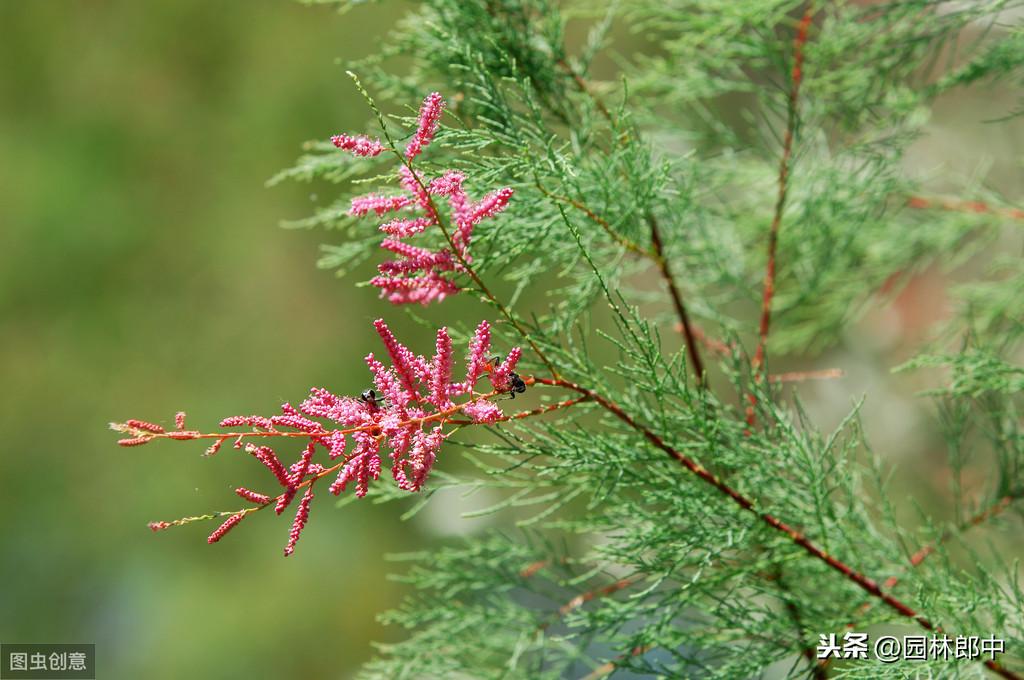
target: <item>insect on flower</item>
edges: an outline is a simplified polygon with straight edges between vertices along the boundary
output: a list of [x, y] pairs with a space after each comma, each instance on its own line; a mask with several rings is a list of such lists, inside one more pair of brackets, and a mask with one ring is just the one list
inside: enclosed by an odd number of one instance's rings
[[[503, 364], [500, 356], [492, 356], [484, 366], [484, 369], [491, 374], [496, 384], [504, 384], [507, 392], [513, 400], [516, 394], [521, 394], [526, 391], [527, 385], [515, 371], [511, 370], [520, 357], [517, 353], [514, 359], [511, 352]], [[504, 373], [504, 381], [500, 376]]]
[[386, 401], [386, 397], [378, 397], [374, 389], [367, 389], [360, 394], [359, 401], [368, 406], [371, 411], [378, 411]]

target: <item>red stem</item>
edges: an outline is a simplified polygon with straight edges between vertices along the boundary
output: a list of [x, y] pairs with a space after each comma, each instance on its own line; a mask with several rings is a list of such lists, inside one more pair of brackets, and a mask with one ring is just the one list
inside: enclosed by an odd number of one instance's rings
[[650, 227], [652, 244], [655, 256], [654, 260], [658, 267], [660, 272], [668, 287], [672, 302], [680, 322], [692, 368], [701, 387], [705, 386], [706, 377], [704, 367], [699, 352], [696, 339], [680, 292], [676, 284], [663, 250], [663, 245], [657, 220], [653, 214], [647, 213], [647, 220]]
[[[763, 379], [762, 368], [765, 361], [766, 344], [770, 328], [772, 299], [774, 295], [778, 238], [786, 201], [792, 148], [797, 122], [799, 95], [803, 74], [804, 51], [813, 15], [813, 2], [809, 2], [800, 21], [794, 43], [794, 62], [791, 74], [791, 85], [788, 101], [787, 120], [778, 172], [778, 190], [774, 213], [769, 232], [767, 261], [764, 279], [758, 343], [752, 364], [756, 382], [760, 383]], [[754, 408], [757, 399], [751, 394], [746, 412], [748, 425], [753, 426], [755, 421]]]

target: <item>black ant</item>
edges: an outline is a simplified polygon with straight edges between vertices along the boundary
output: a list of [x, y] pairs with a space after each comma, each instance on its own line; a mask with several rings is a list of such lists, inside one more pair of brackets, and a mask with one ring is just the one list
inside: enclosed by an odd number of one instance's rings
[[367, 389], [361, 393], [358, 399], [361, 402], [367, 405], [372, 411], [376, 411], [380, 409], [382, 404], [386, 403], [386, 397], [377, 397], [375, 390], [371, 389]]
[[[511, 398], [514, 399], [516, 394], [521, 394], [525, 392], [527, 388], [526, 384], [518, 374], [514, 372], [509, 372], [509, 379], [510, 387], [508, 391]], [[489, 361], [489, 369], [492, 370], [497, 367], [501, 362], [501, 356], [492, 356]]]

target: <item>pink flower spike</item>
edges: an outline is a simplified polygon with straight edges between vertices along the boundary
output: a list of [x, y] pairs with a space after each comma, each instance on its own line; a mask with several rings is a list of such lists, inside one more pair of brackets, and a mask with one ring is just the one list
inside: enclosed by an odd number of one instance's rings
[[285, 487], [290, 486], [288, 475], [279, 459], [271, 448], [266, 446], [257, 446], [250, 444], [246, 447], [246, 451], [255, 457], [269, 469], [281, 485]]
[[490, 424], [495, 422], [502, 418], [503, 414], [500, 408], [492, 402], [484, 399], [479, 399], [465, 405], [462, 411], [476, 422]]
[[332, 461], [344, 455], [346, 444], [346, 439], [344, 434], [339, 431], [335, 431], [326, 439], [329, 452], [329, 456]]
[[433, 92], [425, 98], [419, 112], [418, 129], [407, 145], [405, 153], [407, 159], [411, 160], [421, 153], [423, 148], [429, 145], [437, 131], [439, 120], [445, 105], [444, 98], [437, 92]]
[[437, 215], [433, 208], [429, 193], [420, 185], [425, 183], [422, 176], [404, 165], [398, 168], [399, 179], [401, 187], [412, 195], [414, 203], [428, 213], [428, 217], [432, 218], [436, 222]]
[[306, 475], [309, 468], [312, 457], [315, 452], [315, 440], [310, 440], [294, 470], [288, 478], [288, 487], [297, 487]]
[[452, 341], [445, 326], [437, 331], [436, 340], [436, 352], [431, 365], [433, 371], [430, 389], [430, 402], [441, 411], [451, 407], [452, 403], [449, 394], [453, 364]]
[[379, 228], [381, 231], [398, 238], [406, 238], [421, 233], [431, 226], [435, 225], [436, 221], [429, 217], [423, 217], [412, 219], [396, 219], [382, 224]]
[[490, 327], [488, 322], [485, 320], [480, 322], [470, 343], [470, 352], [467, 362], [467, 373], [465, 382], [458, 385], [458, 392], [471, 392], [482, 374], [487, 363], [487, 355], [490, 349]]
[[206, 449], [203, 455], [208, 457], [216, 454], [219, 450], [227, 438], [220, 438], [211, 445]]
[[396, 373], [403, 388], [415, 399], [421, 398], [417, 387], [416, 356], [396, 339], [382, 318], [373, 322], [374, 327], [383, 341], [386, 347]]
[[147, 526], [154, 532], [160, 531], [173, 526], [173, 523], [165, 521], [158, 521], [154, 522], [150, 522]]
[[270, 497], [251, 490], [244, 487], [240, 487], [234, 490], [237, 495], [244, 499], [259, 505], [266, 505], [271, 501]]
[[368, 485], [371, 478], [375, 480], [379, 478], [380, 470], [380, 459], [378, 454], [380, 443], [378, 439], [363, 432], [358, 432], [353, 436], [360, 440], [354, 455], [341, 471], [338, 477], [329, 488], [329, 492], [334, 495], [339, 495], [350, 481], [356, 480], [356, 496], [360, 498], [365, 496], [368, 491]]
[[245, 517], [245, 513], [236, 513], [230, 517], [207, 538], [208, 544], [212, 544], [217, 542], [240, 522]]
[[429, 183], [428, 188], [428, 192], [434, 195], [443, 196], [450, 196], [455, 193], [462, 191], [462, 185], [465, 179], [465, 175], [461, 172], [449, 170], [444, 173], [441, 177], [436, 178]]
[[506, 208], [514, 192], [512, 188], [506, 187], [495, 191], [487, 195], [478, 203], [474, 205], [471, 214], [471, 220], [475, 223], [498, 214]]
[[185, 412], [182, 411], [175, 414], [175, 425], [177, 430], [185, 430], [185, 422], [186, 416]]
[[509, 378], [515, 367], [521, 357], [522, 352], [519, 347], [515, 347], [509, 353], [505, 361], [491, 371], [490, 376], [490, 381], [495, 390], [500, 391], [507, 391], [510, 385]]
[[277, 498], [277, 502], [275, 506], [275, 514], [280, 515], [289, 506], [297, 493], [297, 488], [290, 487]]
[[503, 211], [507, 206], [514, 192], [511, 188], [506, 187], [492, 192], [486, 196], [477, 203], [470, 206], [464, 206], [456, 212], [456, 219], [458, 226], [456, 238], [462, 249], [468, 248], [474, 228], [478, 223]]
[[[415, 443], [407, 459], [403, 460], [397, 460], [392, 470], [393, 475], [399, 487], [406, 491], [415, 492], [420, 490], [428, 475], [436, 459], [436, 454], [445, 438], [441, 425], [437, 426], [428, 435], [419, 429], [415, 433]], [[404, 468], [410, 467], [412, 474], [411, 479]]]
[[385, 196], [374, 194], [368, 194], [352, 199], [349, 214], [355, 216], [362, 216], [374, 211], [379, 217], [388, 212], [396, 211], [412, 205], [412, 200], [407, 196], [402, 195], [394, 196]]
[[308, 520], [310, 504], [313, 497], [313, 485], [311, 484], [306, 490], [301, 500], [294, 519], [293, 524], [289, 533], [289, 539], [283, 553], [286, 557], [291, 555], [294, 551], [295, 546]]
[[417, 303], [425, 306], [431, 302], [443, 300], [446, 296], [458, 293], [461, 289], [455, 284], [434, 271], [428, 274], [413, 278], [380, 276], [372, 278], [370, 283], [381, 290], [382, 297], [386, 297], [393, 304], [410, 304]]
[[342, 134], [331, 136], [331, 141], [337, 148], [348, 151], [357, 156], [368, 157], [373, 157], [378, 155], [385, 149], [379, 139], [369, 137], [361, 135], [354, 137]]
[[130, 419], [125, 422], [125, 425], [132, 429], [139, 430], [156, 434], [161, 434], [165, 432], [165, 430], [162, 426], [150, 422], [134, 419]]

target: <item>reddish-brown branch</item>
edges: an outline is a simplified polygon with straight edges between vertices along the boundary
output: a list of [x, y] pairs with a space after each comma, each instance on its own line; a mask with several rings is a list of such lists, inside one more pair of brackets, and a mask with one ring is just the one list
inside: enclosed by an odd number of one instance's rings
[[[756, 382], [763, 381], [762, 369], [765, 361], [766, 345], [770, 328], [771, 308], [775, 286], [778, 237], [787, 198], [792, 150], [798, 118], [799, 93], [803, 77], [804, 50], [813, 16], [813, 2], [809, 2], [800, 21], [794, 41], [793, 64], [787, 110], [787, 119], [778, 173], [778, 189], [774, 213], [769, 230], [766, 267], [764, 279], [758, 342], [752, 364]], [[755, 421], [754, 409], [757, 399], [750, 395], [746, 414], [748, 424], [752, 427]]]
[[986, 214], [1014, 220], [1024, 220], [1024, 209], [994, 207], [980, 201], [970, 201], [946, 199], [933, 199], [917, 196], [910, 196], [907, 201], [907, 207], [918, 209], [939, 209], [948, 211]]
[[640, 581], [640, 577], [633, 578], [624, 578], [602, 587], [593, 589], [577, 595], [559, 608], [552, 619], [540, 624], [537, 628], [537, 632], [543, 631], [550, 627], [554, 621], [566, 615], [572, 611], [582, 606], [591, 600], [611, 595], [632, 585]]
[[573, 610], [580, 607], [587, 602], [596, 598], [603, 597], [613, 594], [630, 586], [639, 581], [639, 578], [623, 578], [611, 584], [579, 594], [560, 608], [558, 612], [560, 616], [564, 616]]
[[[716, 354], [727, 356], [732, 354], [734, 347], [731, 343], [728, 344], [710, 336], [698, 326], [695, 323], [691, 328], [692, 335], [710, 351]], [[675, 326], [676, 331], [682, 333], [684, 330], [682, 324], [680, 323]]]
[[557, 63], [574, 82], [579, 90], [590, 98], [602, 116], [610, 122], [613, 120], [610, 112], [607, 107], [599, 97], [592, 92], [585, 80], [580, 74], [576, 72], [568, 62], [561, 58]]
[[[735, 489], [687, 455], [669, 445], [656, 433], [639, 423], [620, 407], [592, 390], [563, 379], [530, 378], [527, 382], [564, 388], [585, 395], [642, 435], [652, 445], [664, 452], [693, 474], [728, 498], [743, 510], [755, 516], [763, 523], [784, 535], [808, 554], [822, 562], [902, 616], [913, 620], [926, 630], [938, 632], [942, 629], [907, 604], [881, 588], [878, 583], [818, 546], [800, 531], [766, 511], [759, 510], [756, 501]], [[983, 662], [989, 668], [1003, 677], [1021, 680], [1019, 676], [993, 660]]]
[[580, 211], [595, 223], [599, 225], [610, 237], [628, 250], [645, 257], [651, 258], [652, 254], [629, 239], [623, 236], [614, 230], [608, 221], [596, 213], [583, 203], [573, 198], [552, 193], [537, 182], [535, 187], [546, 196], [556, 201], [570, 205]]
[[[559, 409], [575, 405], [588, 400], [590, 397], [585, 396], [568, 400], [539, 407], [531, 410], [503, 416], [498, 418], [493, 422], [502, 422], [521, 419], [543, 414]], [[460, 425], [465, 425], [482, 424], [480, 422], [469, 420], [446, 420], [447, 424]]]
[[695, 337], [681, 294], [676, 284], [667, 259], [664, 253], [663, 244], [657, 219], [653, 214], [647, 213], [647, 220], [650, 227], [652, 244], [655, 256], [654, 260], [667, 286], [684, 335], [690, 361], [699, 385], [704, 386], [706, 378], [703, 363], [700, 356]]
[[[1001, 514], [1011, 506], [1013, 502], [1019, 499], [1020, 495], [1008, 495], [1002, 497], [990, 506], [972, 517], [955, 529], [946, 529], [936, 541], [925, 545], [918, 549], [909, 559], [909, 566], [914, 569], [922, 563], [942, 545], [956, 535], [979, 525]], [[897, 585], [900, 580], [900, 576], [894, 575], [886, 579], [883, 584], [883, 588], [890, 589]], [[866, 602], [857, 610], [857, 617], [863, 616], [871, 607], [871, 602]], [[854, 623], [846, 624], [852, 628]]]
[[844, 377], [845, 373], [842, 369], [834, 368], [818, 370], [790, 372], [776, 374], [772, 374], [768, 376], [769, 381], [775, 383], [781, 383], [800, 382], [812, 379], [830, 379]]

